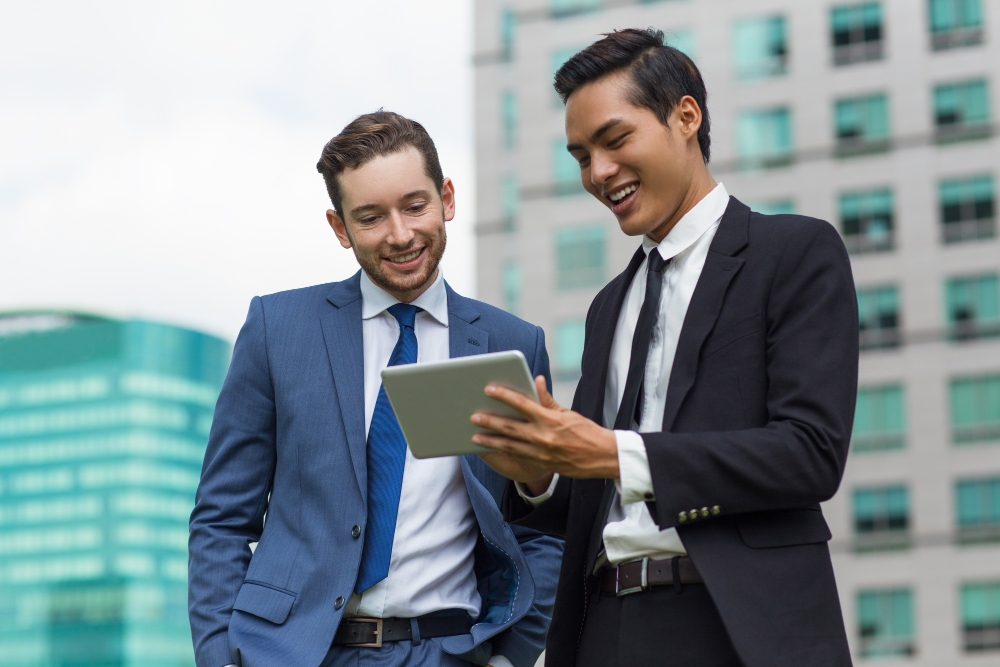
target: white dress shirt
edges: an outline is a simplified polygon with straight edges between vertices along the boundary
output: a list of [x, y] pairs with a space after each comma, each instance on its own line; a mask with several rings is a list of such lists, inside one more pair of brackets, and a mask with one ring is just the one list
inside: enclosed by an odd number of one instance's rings
[[[678, 341], [688, 308], [706, 260], [708, 251], [729, 201], [729, 196], [723, 184], [719, 184], [684, 216], [659, 244], [645, 235], [641, 245], [647, 256], [651, 249], [657, 248], [662, 258], [671, 260], [665, 269], [658, 317], [654, 326], [645, 369], [641, 423], [632, 425], [635, 430], [615, 430], [621, 479], [616, 480], [616, 502], [612, 502], [603, 536], [606, 558], [599, 559], [597, 567], [608, 561], [615, 564], [641, 557], [666, 558], [687, 553], [675, 529], [659, 530], [644, 501], [654, 500], [652, 478], [644, 442], [639, 433], [661, 431], [667, 391]], [[610, 355], [604, 405], [604, 425], [609, 427], [614, 424], [625, 387], [631, 353], [631, 344], [644, 298], [648, 263], [643, 259], [629, 287], [617, 321]], [[528, 497], [521, 485], [516, 485], [523, 498], [536, 505], [551, 497], [557, 480], [553, 479], [549, 489], [539, 497]]]

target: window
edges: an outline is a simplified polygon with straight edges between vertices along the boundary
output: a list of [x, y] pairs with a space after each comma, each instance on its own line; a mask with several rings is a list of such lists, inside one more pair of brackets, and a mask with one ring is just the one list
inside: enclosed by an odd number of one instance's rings
[[993, 178], [987, 174], [970, 178], [943, 181], [939, 187], [940, 211], [944, 242], [948, 243], [995, 237], [995, 222], [994, 218], [995, 204]]
[[880, 59], [883, 54], [883, 37], [881, 5], [875, 2], [836, 7], [831, 10], [833, 58], [835, 66], [856, 62]]
[[937, 50], [976, 44], [982, 42], [982, 19], [980, 5], [980, 0], [929, 0], [929, 18], [932, 48]]
[[556, 241], [556, 253], [557, 285], [559, 289], [564, 290], [585, 287], [599, 287], [605, 283], [606, 247], [604, 226], [593, 226], [582, 228], [564, 229], [557, 232]]
[[838, 153], [849, 154], [856, 152], [887, 148], [889, 139], [889, 122], [887, 97], [883, 94], [875, 94], [857, 98], [838, 100], [835, 105], [836, 138]]
[[946, 285], [946, 310], [950, 337], [956, 340], [964, 340], [1000, 334], [1000, 285], [997, 274], [948, 279]]
[[874, 349], [896, 347], [900, 344], [898, 291], [895, 286], [880, 287], [857, 290], [860, 324], [860, 349]]
[[738, 117], [737, 124], [738, 155], [746, 167], [764, 167], [784, 165], [791, 162], [793, 149], [791, 126], [791, 114], [788, 108], [743, 111]]
[[575, 195], [585, 192], [582, 185], [580, 164], [566, 149], [566, 143], [565, 138], [555, 139], [552, 145], [552, 177], [554, 184], [555, 195]]
[[861, 652], [863, 657], [886, 656], [909, 656], [915, 654], [914, 633], [914, 625], [912, 613], [912, 593], [908, 588], [860, 591], [858, 595], [858, 628]]
[[513, 260], [508, 262], [504, 265], [502, 278], [504, 299], [504, 309], [513, 314], [517, 314], [520, 310], [521, 272], [519, 263]]
[[502, 211], [504, 223], [504, 230], [509, 232], [514, 230], [516, 226], [516, 222], [519, 206], [519, 188], [516, 176], [510, 174], [505, 177], [502, 185], [501, 200]]
[[955, 443], [962, 443], [1000, 440], [1000, 375], [960, 378], [952, 380], [950, 390], [952, 436]]
[[601, 8], [602, 0], [549, 0], [549, 5], [552, 16], [557, 17], [562, 17], [597, 10]]
[[563, 104], [558, 94], [552, 87], [552, 83], [557, 72], [567, 61], [584, 47], [570, 47], [566, 48], [558, 49], [552, 53], [550, 62], [551, 64], [551, 75], [546, 83], [546, 85], [551, 92], [553, 108], [561, 109]]
[[987, 85], [985, 79], [958, 83], [938, 86], [934, 90], [935, 123], [939, 140], [974, 138], [989, 135], [989, 111]]
[[693, 60], [695, 59], [695, 40], [693, 32], [689, 29], [683, 29], [679, 30], [665, 30], [665, 40], [666, 44], [679, 50]]
[[908, 513], [908, 492], [904, 485], [878, 488], [864, 488], [855, 490], [853, 497], [854, 525], [858, 548], [880, 548], [904, 546], [907, 542], [907, 531], [909, 526]]
[[956, 489], [958, 537], [960, 542], [993, 541], [1000, 538], [1000, 478], [963, 479], [957, 482]]
[[975, 652], [1000, 649], [1000, 582], [965, 584], [961, 590], [963, 641], [965, 651]]
[[897, 384], [888, 386], [859, 388], [851, 446], [852, 452], [897, 449], [905, 446], [905, 417], [903, 388]]
[[892, 249], [894, 244], [893, 233], [893, 193], [887, 189], [877, 189], [872, 191], [852, 192], [841, 195], [839, 204], [842, 233], [848, 250], [853, 253], [887, 251]]
[[555, 374], [557, 378], [565, 380], [579, 378], [584, 343], [585, 329], [585, 319], [573, 319], [558, 323], [556, 330], [556, 343]]
[[501, 10], [500, 23], [500, 39], [501, 47], [504, 52], [505, 59], [511, 59], [516, 33], [516, 16], [512, 9], [508, 7]]
[[509, 150], [516, 147], [518, 113], [517, 104], [516, 92], [508, 90], [503, 93], [501, 98], [502, 126], [502, 141], [503, 147]]
[[771, 200], [761, 201], [750, 204], [750, 208], [754, 211], [767, 215], [795, 214], [796, 208], [794, 201], [790, 199]]
[[748, 80], [784, 74], [787, 66], [787, 50], [785, 20], [781, 15], [772, 17], [757, 18], [738, 21], [735, 26], [734, 47], [736, 74], [739, 79]]

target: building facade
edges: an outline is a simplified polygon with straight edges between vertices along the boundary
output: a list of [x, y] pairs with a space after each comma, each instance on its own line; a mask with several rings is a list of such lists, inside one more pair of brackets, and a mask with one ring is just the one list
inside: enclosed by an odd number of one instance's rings
[[831, 544], [849, 638], [857, 660], [920, 665], [1000, 665], [1000, 243], [997, 236], [996, 196], [1000, 167], [997, 115], [1000, 111], [1000, 0], [883, 0], [874, 2], [761, 0], [477, 0], [475, 15], [478, 296], [545, 327], [559, 400], [568, 405], [578, 376], [584, 317], [596, 291], [624, 268], [639, 242], [620, 233], [610, 211], [581, 190], [578, 165], [565, 151], [563, 108], [551, 86], [553, 72], [572, 54], [614, 28], [655, 26], [699, 65], [707, 84], [712, 131], [712, 173], [736, 196], [759, 212], [795, 212], [828, 220], [839, 229], [851, 254], [861, 318], [860, 388], [851, 453], [841, 491], [824, 506], [834, 537]]
[[187, 610], [187, 546], [188, 526], [215, 403], [232, 351], [227, 342], [195, 331], [143, 321], [120, 321], [70, 312], [0, 313], [0, 665], [22, 667], [180, 667], [194, 664]]

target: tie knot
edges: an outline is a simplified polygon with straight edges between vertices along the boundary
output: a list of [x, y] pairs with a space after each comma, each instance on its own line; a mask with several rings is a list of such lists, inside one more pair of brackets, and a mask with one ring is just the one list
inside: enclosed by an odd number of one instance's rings
[[665, 266], [669, 263], [670, 260], [664, 260], [659, 253], [657, 247], [650, 250], [648, 257], [648, 263], [649, 271], [654, 272], [661, 272]]
[[390, 314], [397, 320], [401, 327], [414, 328], [415, 316], [422, 309], [411, 304], [403, 303], [397, 303], [387, 309]]

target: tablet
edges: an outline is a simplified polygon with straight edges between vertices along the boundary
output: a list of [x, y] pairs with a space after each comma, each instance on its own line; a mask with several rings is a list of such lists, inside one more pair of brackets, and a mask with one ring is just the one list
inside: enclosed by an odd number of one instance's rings
[[471, 442], [472, 435], [483, 430], [470, 422], [472, 414], [479, 411], [520, 418], [514, 409], [484, 394], [485, 387], [490, 383], [506, 386], [538, 401], [538, 395], [524, 356], [520, 351], [515, 350], [455, 358], [442, 361], [393, 366], [381, 371], [382, 382], [410, 450], [417, 459], [494, 451]]

